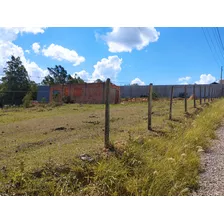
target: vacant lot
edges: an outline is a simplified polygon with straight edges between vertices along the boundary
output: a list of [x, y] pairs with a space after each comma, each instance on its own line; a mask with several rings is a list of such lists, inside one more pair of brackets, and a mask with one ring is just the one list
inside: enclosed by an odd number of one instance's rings
[[[104, 105], [86, 105], [72, 104], [53, 108], [49, 107], [43, 108], [42, 107], [26, 109], [8, 109], [0, 113], [0, 133], [1, 137], [0, 142], [0, 166], [6, 166], [8, 167], [15, 166], [19, 161], [24, 160], [26, 169], [38, 166], [46, 162], [50, 157], [57, 161], [65, 161], [80, 154], [87, 153], [93, 153], [103, 149], [104, 143]], [[111, 121], [110, 125], [112, 142], [120, 142], [127, 141], [130, 136], [136, 137], [139, 135], [157, 135], [156, 131], [151, 133], [147, 131], [147, 102], [141, 103], [128, 103], [124, 102], [124, 104], [116, 105], [111, 105]], [[171, 123], [168, 118], [169, 101], [166, 100], [154, 101], [153, 112], [153, 128], [159, 133], [163, 131], [168, 131]], [[174, 119], [180, 121], [184, 119], [184, 108], [183, 101], [179, 100], [174, 103]], [[190, 101], [189, 110], [191, 113], [194, 111], [192, 101]]]
[[[108, 169], [108, 167], [99, 167], [99, 162], [94, 165], [88, 164], [91, 168], [87, 169], [89, 181], [78, 183], [80, 181], [76, 172], [77, 185], [74, 189], [69, 185], [75, 185], [73, 182], [69, 183], [65, 190], [63, 183], [67, 181], [57, 180], [57, 176], [65, 176], [72, 172], [71, 167], [76, 168], [88, 162], [79, 161], [80, 154], [88, 154], [94, 158], [101, 156], [104, 146], [104, 105], [86, 105], [72, 104], [55, 107], [46, 106], [33, 107], [28, 109], [18, 108], [11, 108], [0, 111], [0, 164], [2, 184], [1, 194], [36, 195], [77, 195], [82, 194], [82, 187], [91, 186], [84, 194], [97, 195], [119, 195], [123, 194], [138, 195], [134, 190], [128, 190], [112, 189], [116, 186], [100, 186], [104, 189], [110, 189], [102, 192], [94, 190], [93, 185], [99, 182], [107, 182], [107, 180], [97, 179], [100, 176], [105, 176], [108, 174], [101, 174], [97, 175], [91, 174], [93, 168], [97, 173]], [[201, 106], [198, 105], [198, 109], [193, 109], [193, 101], [188, 100], [188, 108], [189, 114], [184, 114], [184, 100], [174, 100], [173, 113], [173, 121], [168, 121], [169, 101], [164, 99], [153, 102], [152, 132], [147, 131], [147, 102], [139, 102], [133, 103], [127, 102], [117, 105], [111, 105], [110, 118], [110, 135], [113, 146], [123, 152], [135, 144], [142, 145], [149, 140], [157, 140], [166, 142], [167, 138], [171, 138], [173, 131], [177, 132], [174, 136], [182, 135], [184, 130], [192, 121], [193, 114], [199, 113]], [[44, 169], [53, 169], [58, 166], [66, 166], [68, 171], [64, 173], [62, 172], [55, 176], [51, 173], [47, 173], [46, 176], [51, 179], [42, 179], [43, 175], [32, 177], [30, 175], [38, 171], [43, 172]], [[47, 182], [51, 183], [44, 194], [39, 188], [43, 188]], [[158, 194], [155, 189], [150, 193], [139, 192], [139, 194], [154, 195]], [[135, 174], [124, 173], [120, 175], [130, 176], [129, 180], [135, 176]], [[117, 170], [128, 172], [124, 169], [117, 164]], [[30, 186], [30, 181], [33, 177], [34, 186]], [[150, 167], [151, 173], [156, 172], [155, 168]], [[107, 164], [114, 160], [113, 155]], [[158, 151], [160, 157], [165, 154]], [[112, 175], [117, 181], [119, 177]], [[61, 181], [61, 184], [56, 184]], [[136, 185], [141, 184], [136, 182]]]

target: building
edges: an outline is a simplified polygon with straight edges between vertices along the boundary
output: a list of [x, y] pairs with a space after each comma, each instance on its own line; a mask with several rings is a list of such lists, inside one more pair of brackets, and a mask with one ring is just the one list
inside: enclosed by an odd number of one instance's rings
[[[105, 95], [106, 89], [105, 82], [101, 83], [95, 83], [73, 84], [60, 85], [44, 86], [40, 86], [38, 89], [38, 96], [37, 98], [40, 103], [43, 96], [46, 100], [46, 102], [52, 102], [54, 101], [61, 102], [64, 100], [63, 99], [68, 101], [70, 102], [79, 103], [100, 104], [104, 104], [105, 102]], [[120, 87], [117, 86], [111, 83], [110, 84], [110, 94], [109, 101], [111, 104], [115, 104], [120, 103]]]
[[38, 86], [37, 99], [38, 102], [44, 102], [48, 103], [49, 101], [50, 86]]

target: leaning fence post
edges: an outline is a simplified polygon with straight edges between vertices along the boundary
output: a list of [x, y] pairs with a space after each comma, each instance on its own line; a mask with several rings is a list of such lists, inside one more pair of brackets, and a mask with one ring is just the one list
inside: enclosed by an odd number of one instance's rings
[[206, 86], [204, 86], [204, 104], [206, 101]]
[[152, 97], [153, 85], [154, 84], [150, 83], [149, 88], [148, 104], [148, 130], [152, 130], [152, 119], [151, 121], [152, 113]]
[[169, 116], [169, 120], [172, 120], [172, 110], [173, 98], [173, 94], [174, 86], [172, 86], [171, 89], [170, 102], [170, 107]]
[[185, 113], [187, 113], [187, 87], [186, 84], [184, 88], [185, 90], [185, 95], [184, 93], [185, 99]]
[[201, 84], [200, 87], [200, 106], [202, 104], [201, 91]]
[[193, 90], [194, 104], [194, 108], [196, 108], [196, 102], [195, 89], [195, 85], [193, 86]]
[[106, 81], [106, 89], [105, 104], [105, 148], [109, 148], [110, 141], [109, 140], [109, 133], [110, 127], [109, 129], [110, 123], [110, 112], [109, 103], [110, 87], [110, 81], [109, 77]]

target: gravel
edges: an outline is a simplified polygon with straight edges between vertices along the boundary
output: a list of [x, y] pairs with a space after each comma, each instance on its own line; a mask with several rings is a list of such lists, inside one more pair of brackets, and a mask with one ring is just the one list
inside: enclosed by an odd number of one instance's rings
[[201, 153], [201, 164], [203, 171], [204, 172], [200, 173], [199, 182], [200, 187], [197, 191], [193, 193], [193, 196], [224, 196], [224, 125], [223, 125], [216, 131], [217, 137], [217, 139], [213, 141], [211, 146], [209, 150], [205, 152]]

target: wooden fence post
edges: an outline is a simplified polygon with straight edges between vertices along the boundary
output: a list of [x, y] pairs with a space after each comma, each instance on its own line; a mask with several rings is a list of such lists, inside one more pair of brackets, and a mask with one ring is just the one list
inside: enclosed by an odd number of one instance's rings
[[150, 83], [149, 88], [148, 104], [148, 130], [152, 130], [152, 118], [151, 120], [152, 114], [152, 99], [153, 85], [154, 84]]
[[186, 84], [184, 90], [185, 88], [185, 95], [184, 93], [185, 97], [185, 113], [187, 113], [187, 87]]
[[213, 101], [213, 87], [211, 90], [211, 101]]
[[200, 106], [202, 104], [201, 91], [201, 84], [200, 87]]
[[169, 120], [172, 120], [172, 110], [173, 98], [173, 94], [174, 86], [172, 86], [171, 89], [170, 102], [170, 107], [169, 116]]
[[204, 104], [206, 101], [206, 86], [204, 86]]
[[105, 142], [105, 148], [109, 148], [110, 143], [109, 139], [110, 123], [110, 110], [109, 105], [110, 101], [109, 103], [110, 89], [110, 80], [109, 77], [106, 81], [106, 88], [105, 105], [105, 135], [105, 139], [104, 144]]
[[193, 92], [194, 100], [194, 108], [196, 108], [196, 99], [195, 90], [196, 86], [194, 84], [193, 88]]
[[209, 84], [208, 91], [208, 102], [212, 101], [211, 100], [211, 86]]

